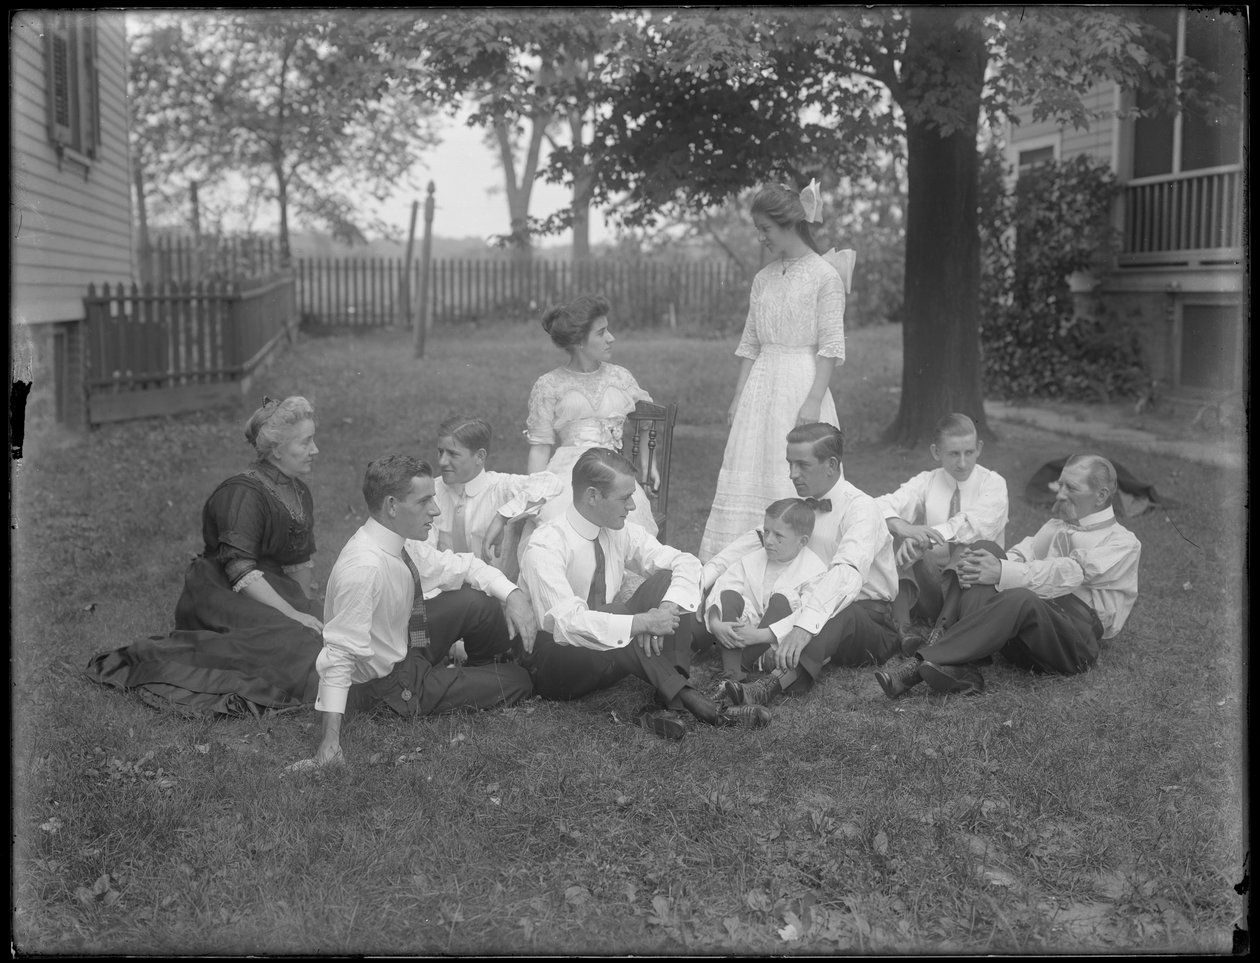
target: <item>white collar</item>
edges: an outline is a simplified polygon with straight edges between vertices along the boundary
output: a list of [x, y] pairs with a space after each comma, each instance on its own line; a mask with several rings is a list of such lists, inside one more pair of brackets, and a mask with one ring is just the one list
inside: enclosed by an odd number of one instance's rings
[[1109, 505], [1102, 509], [1080, 519], [1075, 523], [1067, 523], [1075, 528], [1086, 529], [1101, 527], [1110, 522], [1115, 520], [1114, 508]]
[[475, 497], [481, 494], [489, 485], [489, 480], [484, 469], [474, 477], [461, 485], [453, 484], [446, 484], [446, 488], [454, 494], [462, 494], [466, 497]]
[[575, 506], [571, 505], [566, 510], [565, 518], [577, 534], [588, 541], [594, 540], [602, 529], [581, 515]]
[[394, 555], [401, 556], [405, 541], [403, 536], [389, 528], [373, 517], [369, 517], [361, 529], [369, 539], [384, 551]]

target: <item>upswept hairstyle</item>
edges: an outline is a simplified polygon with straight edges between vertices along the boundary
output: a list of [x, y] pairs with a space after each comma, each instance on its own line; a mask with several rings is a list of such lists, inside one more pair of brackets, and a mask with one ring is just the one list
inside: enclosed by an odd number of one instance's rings
[[774, 502], [767, 508], [765, 513], [767, 518], [775, 520], [782, 520], [799, 536], [809, 537], [813, 531], [815, 523], [815, 512], [804, 499], [796, 498], [784, 498]]
[[1065, 467], [1083, 462], [1087, 467], [1087, 477], [1093, 491], [1097, 492], [1105, 488], [1113, 497], [1117, 492], [1117, 476], [1114, 466], [1106, 457], [1093, 453], [1077, 453], [1069, 457], [1065, 462]]
[[455, 442], [473, 452], [482, 449], [489, 451], [492, 437], [492, 427], [483, 419], [474, 417], [456, 416], [447, 419], [441, 423], [438, 429], [438, 438], [450, 436]]
[[591, 448], [582, 453], [572, 469], [572, 489], [576, 496], [592, 486], [602, 495], [607, 496], [616, 478], [622, 475], [634, 476], [633, 466], [618, 452], [603, 448]]
[[568, 351], [581, 344], [586, 340], [595, 321], [608, 315], [611, 307], [608, 299], [601, 295], [587, 294], [568, 302], [551, 307], [542, 318], [542, 326], [556, 346]]
[[971, 434], [978, 434], [973, 420], [967, 415], [955, 412], [946, 415], [937, 422], [934, 431], [934, 438], [938, 444], [945, 436], [955, 436]]
[[813, 456], [821, 462], [833, 457], [842, 463], [843, 457], [843, 434], [838, 427], [823, 423], [811, 423], [797, 426], [789, 431], [787, 438], [788, 444], [811, 443]]
[[282, 444], [288, 440], [295, 426], [304, 420], [314, 420], [314, 408], [303, 396], [291, 396], [282, 400], [264, 397], [264, 402], [249, 418], [244, 430], [245, 437], [260, 458], [266, 459]]
[[407, 494], [411, 487], [411, 480], [415, 477], [433, 477], [432, 467], [427, 462], [406, 454], [392, 454], [374, 459], [366, 468], [362, 489], [365, 502], [369, 511], [374, 514], [380, 511], [388, 495], [400, 499]]
[[798, 192], [780, 185], [770, 185], [762, 189], [755, 197], [751, 206], [752, 215], [761, 214], [781, 227], [793, 227], [798, 234], [815, 253], [821, 253], [817, 244], [813, 238]]

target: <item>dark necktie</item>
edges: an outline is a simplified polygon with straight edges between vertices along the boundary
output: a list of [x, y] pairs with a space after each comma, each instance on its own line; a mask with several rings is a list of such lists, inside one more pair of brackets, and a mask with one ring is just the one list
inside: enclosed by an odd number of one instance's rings
[[832, 511], [832, 503], [830, 499], [824, 498], [821, 499], [807, 496], [804, 500], [809, 507], [817, 512], [826, 513]]
[[427, 613], [422, 587], [418, 570], [405, 548], [402, 553], [402, 558], [410, 571], [414, 584], [414, 594], [412, 607], [407, 627], [408, 643], [411, 648], [427, 648], [429, 643]]
[[951, 518], [960, 511], [960, 489], [955, 485], [949, 506], [947, 518]]
[[597, 535], [592, 541], [595, 558], [595, 564], [587, 600], [588, 607], [592, 609], [598, 609], [606, 605], [606, 587], [605, 556]]

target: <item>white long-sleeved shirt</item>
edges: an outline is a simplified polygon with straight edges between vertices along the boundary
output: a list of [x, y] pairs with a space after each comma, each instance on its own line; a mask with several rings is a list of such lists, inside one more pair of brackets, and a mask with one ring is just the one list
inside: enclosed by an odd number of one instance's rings
[[416, 566], [426, 597], [432, 587], [437, 592], [458, 589], [466, 583], [503, 602], [517, 588], [505, 575], [471, 555], [437, 551], [427, 542], [405, 539], [370, 517], [346, 543], [333, 567], [326, 588], [323, 637], [325, 643], [315, 665], [321, 678], [315, 708], [324, 712], [344, 713], [349, 686], [386, 676], [406, 655], [409, 645], [407, 629], [414, 597], [414, 580], [401, 554], [406, 550]]
[[710, 609], [718, 607], [721, 593], [728, 590], [736, 592], [744, 599], [743, 615], [752, 626], [759, 625], [765, 614], [769, 598], [773, 594], [781, 594], [786, 598], [793, 613], [768, 626], [777, 640], [781, 640], [795, 624], [795, 614], [801, 606], [801, 593], [810, 582], [826, 573], [827, 567], [813, 550], [806, 546], [787, 564], [771, 564], [764, 549], [753, 552], [738, 560], [715, 580], [708, 596]]
[[[1100, 618], [1104, 639], [1114, 638], [1123, 628], [1138, 594], [1138, 572], [1142, 544], [1133, 533], [1118, 523], [1110, 506], [1079, 520], [1075, 525], [1052, 517], [1033, 535], [1007, 549], [1007, 559], [1001, 562], [1001, 575], [996, 587], [1000, 592], [1015, 587], [1026, 587], [1042, 598], [1053, 598], [1073, 594], [1089, 605]], [[1067, 555], [1062, 555], [1056, 542], [1064, 532], [1071, 548]]]
[[[536, 512], [544, 501], [559, 494], [564, 486], [561, 478], [547, 471], [527, 475], [483, 471], [462, 485], [449, 485], [440, 477], [434, 478], [435, 500], [441, 512], [435, 520], [426, 541], [442, 551], [454, 551], [453, 527], [460, 498], [464, 500], [464, 528], [469, 552], [480, 558], [488, 529], [495, 515], [509, 503], [520, 503], [523, 512]], [[429, 587], [425, 585], [426, 598], [431, 597]]]
[[[977, 464], [966, 481], [959, 483], [943, 468], [921, 472], [904, 483], [894, 492], [880, 496], [876, 501], [886, 519], [899, 518], [913, 524], [930, 526], [940, 534], [945, 541], [969, 543], [978, 540], [990, 540], [1001, 546], [1004, 542], [1009, 510], [1008, 490], [1005, 480], [999, 473]], [[949, 550], [947, 546], [933, 546], [931, 552], [942, 564], [948, 560]], [[955, 488], [959, 491], [960, 510], [949, 516], [949, 508]]]
[[521, 561], [521, 583], [531, 601], [541, 628], [551, 633], [557, 643], [600, 650], [624, 647], [630, 643], [633, 616], [591, 610], [587, 602], [595, 567], [594, 539], [598, 537], [605, 559], [605, 602], [613, 600], [619, 590], [627, 570], [646, 576], [667, 568], [672, 571], [671, 583], [662, 600], [676, 603], [685, 612], [695, 612], [700, 600], [699, 583], [701, 568], [698, 558], [661, 543], [640, 526], [628, 520], [620, 530], [602, 529], [582, 517], [572, 505], [562, 515], [534, 530]]
[[[814, 531], [807, 546], [829, 565], [827, 572], [813, 581], [802, 595], [802, 607], [795, 617], [795, 625], [813, 635], [829, 620], [854, 601], [861, 599], [891, 601], [896, 595], [898, 583], [892, 539], [883, 516], [875, 500], [851, 484], [841, 475], [830, 490], [818, 497], [832, 501], [831, 512], [816, 512]], [[703, 585], [708, 587], [737, 560], [761, 547], [755, 529], [739, 537], [703, 567]]]

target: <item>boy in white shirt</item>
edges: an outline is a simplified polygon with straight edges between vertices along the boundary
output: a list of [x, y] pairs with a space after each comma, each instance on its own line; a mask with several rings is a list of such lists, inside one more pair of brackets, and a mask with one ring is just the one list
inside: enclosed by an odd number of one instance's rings
[[961, 413], [952, 413], [939, 420], [930, 452], [940, 467], [917, 474], [892, 493], [876, 499], [896, 544], [899, 590], [892, 609], [904, 654], [909, 654], [925, 640], [912, 627], [916, 619], [932, 624], [926, 645], [937, 639], [946, 627], [958, 618], [961, 589], [953, 566], [959, 551], [969, 545], [988, 542], [1000, 550], [1003, 545], [1009, 507], [1006, 481], [1001, 475], [976, 463], [983, 447], [972, 419]]
[[707, 627], [721, 647], [723, 668], [721, 679], [742, 682], [748, 669], [793, 627], [792, 616], [801, 605], [800, 589], [826, 571], [826, 565], [807, 545], [814, 529], [814, 510], [801, 498], [785, 498], [772, 503], [767, 509], [760, 535], [762, 548], [742, 557], [714, 581], [708, 597], [713, 601], [706, 614]]
[[521, 475], [485, 470], [491, 439], [491, 426], [481, 418], [460, 416], [447, 419], [438, 428], [438, 468], [441, 476], [434, 479], [435, 501], [440, 512], [427, 539], [437, 550], [471, 554], [500, 569], [504, 568], [498, 542], [503, 533], [503, 522], [519, 511], [536, 513], [545, 500], [559, 494], [563, 487], [561, 479], [549, 472]]

